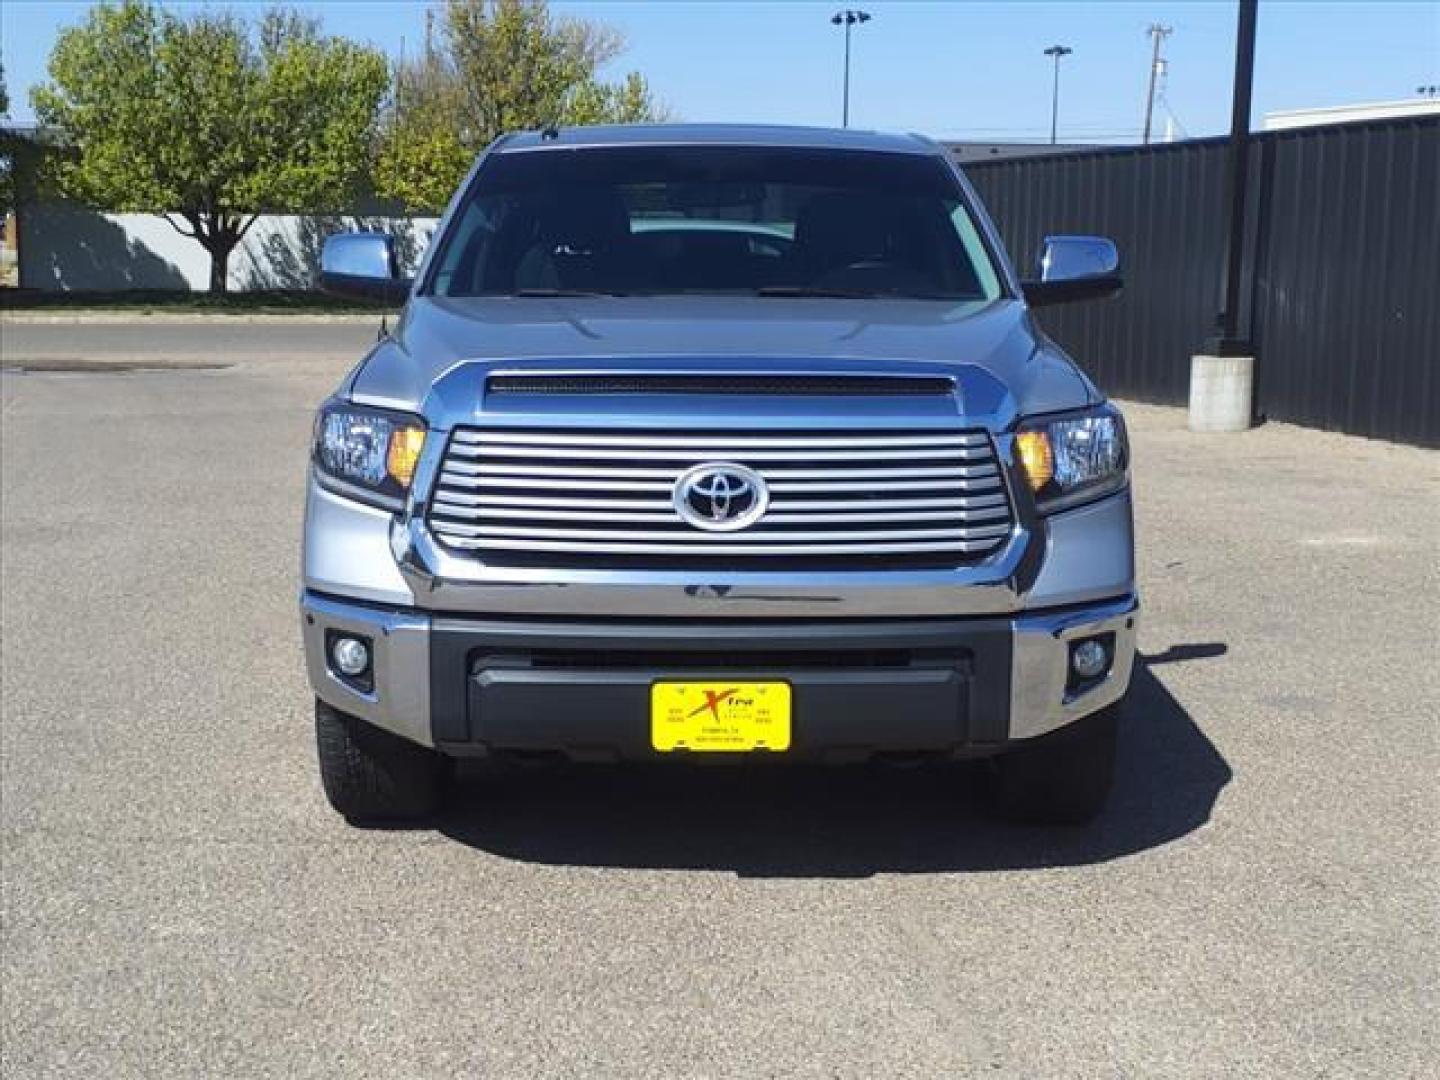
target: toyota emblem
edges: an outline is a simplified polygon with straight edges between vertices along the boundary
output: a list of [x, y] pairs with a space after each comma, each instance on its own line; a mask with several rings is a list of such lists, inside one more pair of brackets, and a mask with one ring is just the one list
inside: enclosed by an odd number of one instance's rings
[[714, 532], [730, 532], [746, 528], [760, 518], [766, 511], [769, 501], [768, 487], [761, 476], [745, 466], [727, 462], [701, 464], [688, 470], [677, 479], [673, 491], [673, 506], [681, 518], [698, 529]]

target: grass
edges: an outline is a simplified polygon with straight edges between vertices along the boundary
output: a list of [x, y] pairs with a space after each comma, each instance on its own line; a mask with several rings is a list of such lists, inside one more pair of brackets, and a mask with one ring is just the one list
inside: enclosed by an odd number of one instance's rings
[[48, 292], [0, 288], [0, 311], [11, 312], [27, 311], [64, 313], [90, 311], [205, 313], [317, 313], [343, 311], [377, 311], [376, 305], [363, 301], [344, 299], [309, 290], [274, 290], [217, 294], [172, 290], [142, 290], [103, 292]]

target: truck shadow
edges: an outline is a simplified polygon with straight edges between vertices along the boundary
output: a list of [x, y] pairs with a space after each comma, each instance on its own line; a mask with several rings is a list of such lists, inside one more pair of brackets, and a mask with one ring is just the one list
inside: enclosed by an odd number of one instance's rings
[[[1204, 826], [1232, 772], [1219, 752], [1145, 662], [1137, 666], [1122, 726], [1116, 788], [1103, 816], [1084, 828], [1040, 828], [1009, 825], [987, 816], [978, 789], [978, 767], [941, 766], [836, 768], [580, 766], [482, 768], [483, 779], [463, 781], [439, 829], [454, 840], [501, 857], [544, 864], [643, 869], [723, 870], [747, 877], [867, 877], [877, 873], [922, 873], [1030, 869], [1098, 863], [1163, 845]], [[1156, 664], [1223, 654], [1222, 646], [1184, 646], [1154, 657]]]

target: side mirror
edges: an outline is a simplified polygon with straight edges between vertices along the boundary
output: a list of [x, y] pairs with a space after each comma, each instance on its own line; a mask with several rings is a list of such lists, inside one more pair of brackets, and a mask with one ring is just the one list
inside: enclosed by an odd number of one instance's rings
[[1041, 275], [1039, 280], [1024, 281], [1022, 286], [1026, 300], [1033, 307], [1083, 300], [1107, 298], [1117, 295], [1124, 285], [1119, 272], [1119, 256], [1115, 244], [1107, 238], [1088, 236], [1052, 236], [1046, 238], [1039, 262]]
[[337, 234], [326, 238], [322, 249], [319, 285], [323, 291], [342, 297], [374, 300], [389, 304], [402, 303], [411, 286], [411, 281], [400, 276], [393, 238], [383, 233], [366, 232]]

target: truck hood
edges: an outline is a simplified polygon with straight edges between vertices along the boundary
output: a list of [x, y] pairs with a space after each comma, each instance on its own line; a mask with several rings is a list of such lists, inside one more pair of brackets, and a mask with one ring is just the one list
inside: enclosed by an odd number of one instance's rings
[[353, 374], [347, 391], [354, 401], [458, 419], [470, 410], [479, 416], [486, 378], [492, 371], [637, 372], [788, 372], [946, 375], [956, 380], [957, 396], [949, 407], [979, 426], [1006, 427], [1018, 416], [1081, 407], [1100, 399], [1091, 383], [1060, 350], [1039, 331], [1025, 306], [1017, 301], [957, 302], [726, 297], [466, 298], [413, 297], [391, 337], [379, 344]]

